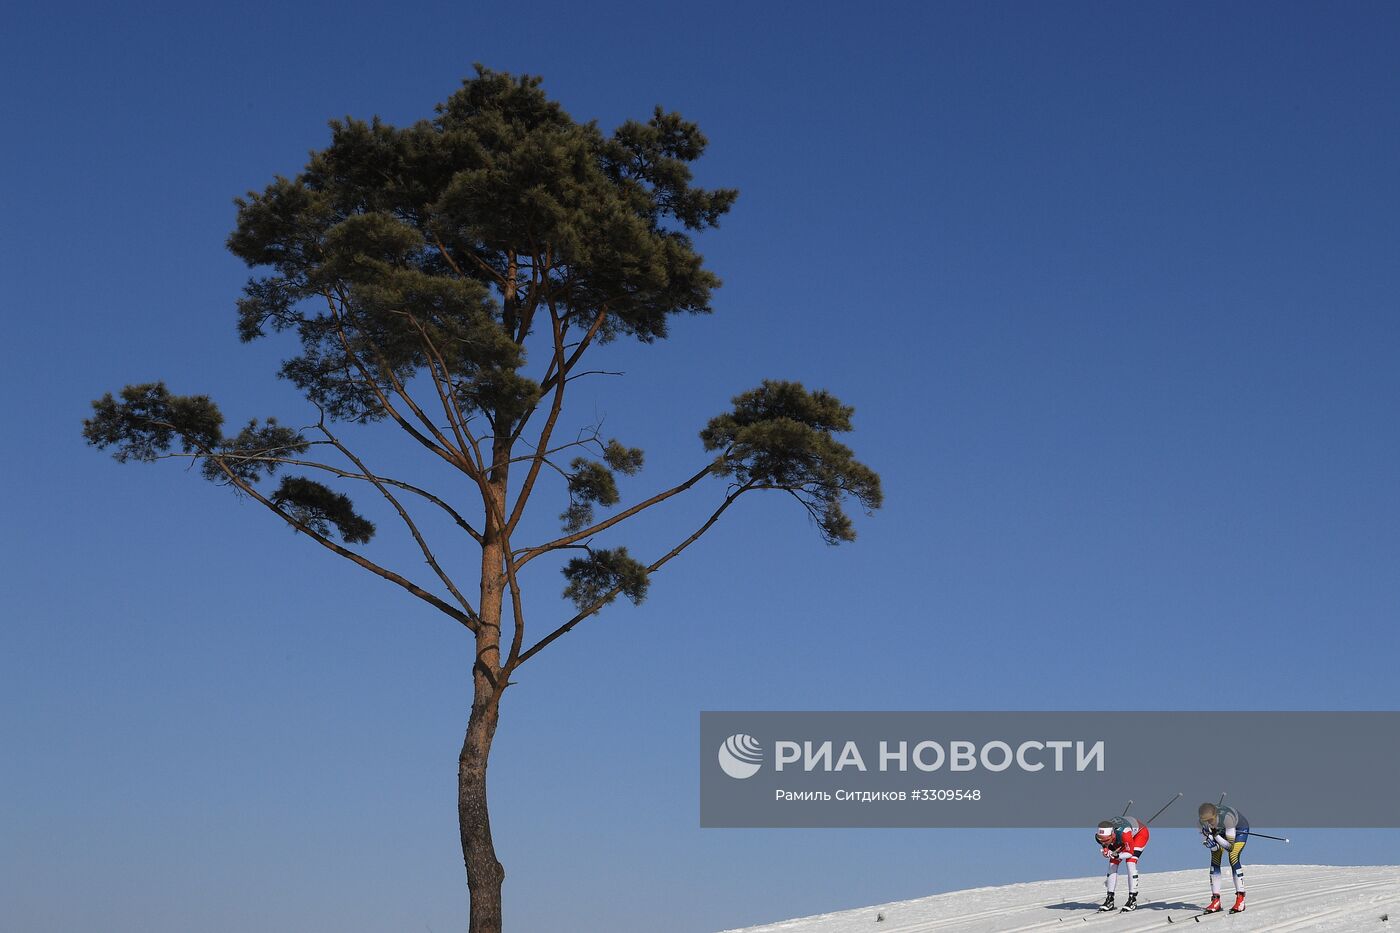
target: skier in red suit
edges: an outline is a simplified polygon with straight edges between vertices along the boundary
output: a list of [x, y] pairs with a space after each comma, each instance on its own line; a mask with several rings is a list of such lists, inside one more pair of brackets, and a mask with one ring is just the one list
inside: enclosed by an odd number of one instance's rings
[[1136, 909], [1139, 877], [1138, 862], [1149, 840], [1149, 828], [1132, 816], [1121, 816], [1098, 823], [1094, 840], [1100, 845], [1103, 856], [1110, 860], [1105, 883], [1108, 894], [1099, 911], [1111, 911], [1114, 907], [1119, 865], [1127, 863], [1129, 896], [1122, 909], [1127, 912]]

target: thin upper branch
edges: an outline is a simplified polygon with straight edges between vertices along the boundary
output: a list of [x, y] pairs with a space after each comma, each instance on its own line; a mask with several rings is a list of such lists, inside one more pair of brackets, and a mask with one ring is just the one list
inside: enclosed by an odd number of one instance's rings
[[[462, 278], [469, 278], [453, 259], [449, 251], [438, 235], [434, 232], [434, 241], [444, 259], [457, 275]], [[468, 250], [468, 254], [483, 271], [503, 285], [505, 281], [500, 274], [477, 256], [472, 251]]]
[[[522, 516], [538, 475], [561, 408], [568, 375], [601, 328], [608, 314], [606, 306], [600, 309], [583, 338], [568, 359], [563, 357], [569, 322], [555, 313], [554, 306], [549, 305], [554, 339], [554, 354], [546, 377], [541, 384], [541, 392], [553, 388], [555, 393], [550, 413], [535, 446], [536, 454], [519, 493], [508, 526], [513, 529]], [[533, 408], [520, 419], [514, 430], [512, 440], [518, 439], [533, 412]]]
[[[423, 324], [410, 311], [395, 312], [406, 317], [418, 332], [427, 355], [429, 375], [459, 449], [465, 453], [470, 448], [476, 455], [475, 467], [478, 474], [483, 471], [479, 449], [466, 424], [466, 420], [452, 390], [451, 378], [445, 360], [439, 352]], [[441, 380], [437, 377], [440, 369], [442, 376]]]
[[529, 548], [522, 552], [518, 566], [523, 566], [531, 560], [549, 551], [573, 544], [609, 528], [653, 506], [689, 489], [713, 471], [714, 463], [707, 465], [686, 480], [643, 501], [619, 513], [579, 531], [571, 533], [540, 545]]
[[598, 312], [584, 336], [578, 343], [564, 364], [552, 373], [547, 375], [541, 386], [542, 391], [547, 391], [553, 387], [553, 380], [558, 379], [561, 373], [565, 376], [571, 371], [596, 336], [606, 319], [608, 309], [605, 305]]
[[[618, 595], [624, 588], [620, 585], [615, 587], [529, 648], [521, 653], [505, 671], [508, 677], [510, 672], [576, 626], [580, 622], [594, 614]], [[728, 495], [722, 503], [698, 529], [668, 552], [646, 567], [647, 574], [654, 573], [678, 555], [708, 531], [737, 498], [755, 486], [752, 482], [741, 486]]]
[[387, 486], [378, 480], [373, 473], [369, 471], [361, 459], [342, 443], [326, 426], [323, 420], [318, 427], [327, 439], [364, 474], [395, 510], [420, 548], [426, 562], [444, 585], [469, 615], [479, 619], [479, 614], [461, 592], [448, 574], [443, 570], [413, 519]]
[[457, 621], [474, 633], [478, 630], [479, 618], [454, 606], [398, 573], [383, 567], [360, 554], [338, 544], [306, 524], [296, 519], [231, 470], [221, 458], [206, 449], [204, 455], [215, 462], [232, 484], [276, 514], [294, 528], [304, 533], [327, 549], [380, 577], [393, 583]]
[[569, 375], [565, 381], [572, 381], [576, 379], [591, 375], [601, 375], [622, 376], [626, 373], [622, 371], [596, 370], [588, 370]]
[[[465, 450], [454, 447], [451, 441], [443, 434], [434, 421], [427, 416], [409, 393], [389, 363], [378, 350], [376, 345], [371, 342], [378, 364], [395, 391], [443, 450], [448, 460], [470, 476], [474, 468]], [[361, 369], [362, 373], [367, 372], [351, 349], [345, 332], [346, 316], [337, 310], [334, 301], [330, 301], [332, 312], [337, 325], [337, 333], [345, 350]], [[348, 302], [342, 293], [340, 297], [342, 308]], [[375, 382], [375, 391], [382, 397]]]
[[332, 319], [336, 325], [336, 333], [347, 356], [359, 372], [365, 384], [369, 386], [386, 413], [407, 433], [425, 447], [458, 469], [465, 469], [468, 465], [464, 464], [460, 456], [456, 456], [435, 426], [429, 425], [433, 433], [444, 442], [441, 446], [422, 433], [398, 411], [351, 347], [345, 331], [344, 319], [337, 309], [334, 296], [327, 290], [322, 293], [330, 309]]
[[[561, 380], [556, 383], [548, 417], [535, 447], [535, 453], [505, 527], [508, 532], [513, 530], [520, 520], [545, 458], [542, 452], [548, 447], [549, 439], [562, 409], [565, 382]], [[553, 340], [555, 366], [564, 366], [563, 343], [566, 327], [551, 305], [549, 309]], [[528, 413], [516, 428], [512, 440], [519, 437], [519, 433], [528, 417]]]
[[503, 550], [503, 558], [512, 605], [513, 631], [511, 645], [503, 670], [505, 674], [504, 680], [508, 682], [509, 672], [518, 666], [525, 628], [522, 596], [517, 577], [518, 567], [511, 555], [507, 538], [506, 546]]
[[[590, 437], [582, 438], [550, 448], [544, 452], [545, 461], [546, 465], [553, 465], [548, 458], [567, 450], [578, 447], [589, 447], [597, 451], [601, 454], [607, 451], [597, 434]], [[531, 461], [536, 455], [535, 451], [526, 455], [511, 457], [510, 464]]]
[[[479, 544], [483, 536], [457, 510], [436, 495], [415, 485], [386, 476], [364, 472], [356, 473], [323, 462], [291, 457], [273, 456], [272, 451], [283, 449], [279, 447], [256, 451], [240, 451], [216, 455], [221, 459], [288, 465], [320, 470], [340, 478], [380, 483], [412, 493], [439, 507], [461, 528]], [[164, 455], [157, 459], [198, 459], [210, 456], [202, 453], [173, 453]], [[331, 444], [331, 441], [313, 441], [312, 444]]]

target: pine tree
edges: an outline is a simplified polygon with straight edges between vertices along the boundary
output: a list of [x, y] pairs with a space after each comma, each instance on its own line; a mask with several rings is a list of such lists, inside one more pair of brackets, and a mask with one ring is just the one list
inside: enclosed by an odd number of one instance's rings
[[[523, 663], [620, 596], [641, 603], [653, 575], [705, 533], [739, 497], [760, 490], [787, 492], [803, 506], [826, 542], [850, 541], [855, 535], [843, 502], [871, 511], [882, 503], [879, 478], [834, 437], [851, 429], [852, 410], [827, 393], [773, 380], [740, 395], [700, 431], [706, 459], [690, 477], [622, 509], [617, 479], [642, 469], [643, 451], [593, 433], [557, 441], [566, 398], [590, 350], [613, 340], [650, 344], [666, 338], [671, 315], [709, 313], [717, 279], [693, 247], [692, 234], [715, 226], [735, 201], [736, 191], [693, 186], [690, 166], [707, 147], [697, 126], [659, 108], [645, 122], [627, 121], [610, 134], [573, 119], [530, 78], [478, 69], [429, 119], [401, 129], [375, 119], [333, 121], [329, 146], [312, 154], [303, 172], [241, 198], [229, 249], [256, 271], [237, 304], [238, 331], [244, 342], [283, 333], [298, 343], [280, 371], [319, 413], [315, 427], [299, 430], [267, 417], [227, 433], [220, 408], [206, 395], [175, 395], [161, 382], [129, 386], [94, 402], [84, 437], [124, 462], [188, 457], [206, 478], [272, 513], [316, 544], [401, 588], [460, 625], [475, 641], [473, 701], [459, 758], [459, 826], [470, 895], [470, 931], [500, 931], [503, 869], [495, 855], [487, 807], [486, 770], [504, 694]], [[594, 542], [642, 512], [691, 489], [723, 487], [707, 520], [650, 563]], [[528, 640], [520, 574], [533, 560], [568, 549], [564, 592], [577, 611]], [[438, 487], [371, 469], [343, 426], [355, 433], [385, 427], [457, 479]], [[421, 553], [430, 581], [381, 564], [369, 544], [378, 530], [343, 490], [356, 488], [376, 497]], [[561, 477], [555, 499], [563, 528], [552, 540], [521, 544], [515, 534], [544, 477]], [[422, 510], [439, 511], [480, 553], [474, 567], [438, 557], [462, 551], [430, 542]]]

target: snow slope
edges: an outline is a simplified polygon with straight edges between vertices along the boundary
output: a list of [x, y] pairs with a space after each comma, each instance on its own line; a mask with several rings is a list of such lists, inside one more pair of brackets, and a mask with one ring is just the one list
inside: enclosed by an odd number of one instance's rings
[[[1142, 930], [1241, 931], [1335, 931], [1339, 933], [1400, 933], [1400, 866], [1364, 866], [1358, 867], [1249, 865], [1248, 870], [1248, 910], [1240, 915], [1217, 914], [1192, 922], [1210, 896], [1206, 869], [1142, 874], [1139, 910], [1132, 913], [1097, 914], [1094, 909], [1104, 896], [1103, 876], [986, 887], [751, 927], [729, 933], [922, 933], [926, 931], [966, 931], [970, 933], [1012, 933], [1016, 931], [1062, 931], [1093, 928], [1118, 933]], [[1223, 880], [1226, 907], [1234, 900], [1228, 870]], [[1118, 903], [1126, 898], [1126, 876], [1119, 878]]]

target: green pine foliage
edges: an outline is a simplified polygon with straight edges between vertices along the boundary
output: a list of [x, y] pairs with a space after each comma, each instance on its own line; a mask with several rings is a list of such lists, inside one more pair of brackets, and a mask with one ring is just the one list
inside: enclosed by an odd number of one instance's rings
[[644, 456], [642, 449], [625, 447], [616, 439], [611, 439], [605, 447], [603, 457], [608, 467], [627, 476], [635, 475], [643, 468]]
[[599, 608], [614, 601], [619, 594], [624, 595], [635, 604], [640, 604], [644, 599], [649, 586], [649, 576], [645, 565], [630, 556], [626, 547], [590, 550], [587, 556], [570, 559], [562, 571], [568, 582], [564, 592], [565, 597], [573, 601], [581, 612]]
[[627, 122], [607, 137], [593, 123], [578, 123], [545, 96], [536, 77], [516, 78], [482, 69], [439, 109], [437, 117], [405, 128], [348, 118], [331, 123], [331, 146], [313, 154], [304, 172], [242, 198], [229, 248], [250, 265], [271, 270], [249, 282], [239, 306], [239, 334], [247, 341], [273, 330], [295, 330], [303, 351], [286, 362], [283, 373], [335, 419], [374, 420], [384, 416], [374, 388], [386, 392], [433, 364], [450, 373], [465, 411], [481, 413], [498, 431], [507, 431], [540, 400], [540, 384], [521, 373], [524, 343], [541, 302], [560, 310], [566, 325], [584, 325], [605, 308], [600, 340], [627, 334], [647, 342], [666, 336], [669, 314], [710, 312], [710, 291], [720, 283], [703, 265], [686, 232], [714, 226], [735, 200], [736, 191], [694, 188], [688, 163], [702, 155], [707, 142], [695, 125], [658, 109], [648, 123]]
[[174, 396], [162, 382], [126, 386], [120, 393], [120, 400], [109, 393], [92, 403], [94, 415], [83, 423], [83, 434], [89, 444], [100, 447], [115, 447], [114, 456], [120, 462], [136, 461], [151, 462], [167, 454], [177, 443], [184, 454], [204, 453], [220, 444], [223, 416], [208, 396]]
[[732, 476], [741, 485], [788, 491], [810, 512], [826, 542], [834, 544], [855, 539], [854, 526], [841, 504], [847, 497], [855, 500], [868, 512], [880, 507], [884, 499], [878, 474], [855, 459], [852, 450], [833, 438], [834, 433], [851, 431], [853, 410], [823, 390], [809, 391], [797, 382], [767, 380], [758, 388], [734, 397], [732, 411], [711, 420], [700, 435], [707, 451], [725, 451], [715, 464], [716, 473]]
[[[505, 458], [529, 419], [558, 395], [586, 345], [628, 336], [646, 344], [667, 336], [670, 315], [709, 313], [718, 278], [705, 267], [690, 235], [716, 225], [736, 200], [736, 191], [695, 187], [690, 168], [708, 144], [696, 125], [658, 107], [646, 121], [627, 121], [610, 133], [574, 119], [529, 76], [516, 77], [480, 67], [430, 118], [405, 127], [349, 117], [331, 122], [329, 145], [311, 154], [304, 169], [237, 200], [237, 222], [227, 247], [255, 270], [237, 303], [238, 335], [246, 342], [285, 331], [296, 348], [279, 370], [321, 412], [321, 433], [356, 464], [329, 473], [377, 483], [325, 427], [334, 422], [370, 423], [392, 418], [419, 442], [487, 484], [492, 450], [504, 444]], [[368, 543], [375, 529], [345, 494], [306, 476], [288, 476], [270, 493], [256, 487], [288, 463], [326, 467], [298, 460], [314, 443], [275, 419], [251, 420], [234, 436], [223, 435], [223, 415], [207, 395], [174, 395], [158, 382], [131, 386], [97, 400], [83, 436], [124, 462], [183, 456], [197, 459], [205, 478], [262, 500], [299, 529], [353, 544]], [[881, 505], [880, 479], [833, 436], [851, 430], [851, 410], [825, 391], [809, 391], [797, 382], [771, 382], [734, 398], [733, 410], [710, 421], [700, 438], [715, 458], [707, 474], [731, 479], [729, 502], [747, 490], [786, 490], [809, 511], [826, 542], [855, 538], [842, 502], [854, 501], [867, 512]], [[600, 529], [596, 513], [622, 502], [617, 477], [639, 473], [644, 452], [613, 439], [556, 470], [566, 478], [565, 537], [546, 546], [587, 548], [565, 566], [566, 596], [582, 607], [645, 595], [648, 569], [621, 548], [594, 548], [587, 538]], [[441, 417], [414, 409], [415, 422], [394, 406], [426, 379], [458, 437], [441, 433]], [[491, 448], [484, 454], [462, 438], [479, 422]], [[529, 363], [533, 337], [552, 343], [550, 355]], [[507, 517], [485, 508], [487, 529]]]
[[368, 543], [375, 531], [375, 526], [355, 512], [348, 496], [335, 492], [323, 484], [305, 477], [285, 477], [271, 498], [274, 503], [289, 513], [298, 524], [303, 525], [324, 536], [330, 534], [330, 526], [334, 525], [343, 540], [348, 543]]

